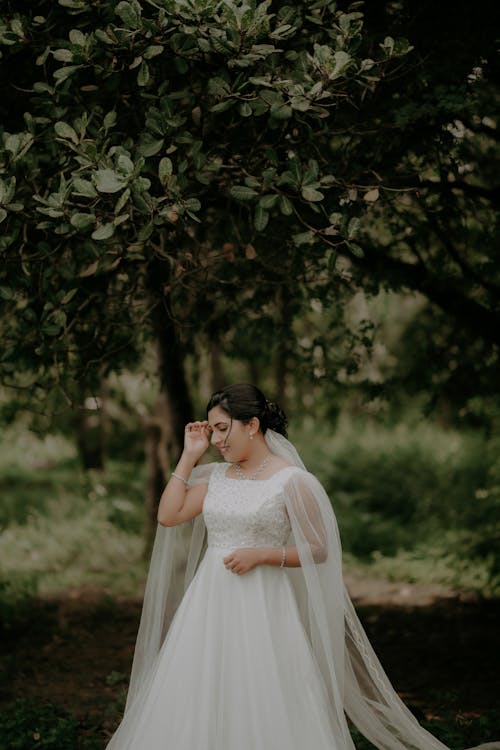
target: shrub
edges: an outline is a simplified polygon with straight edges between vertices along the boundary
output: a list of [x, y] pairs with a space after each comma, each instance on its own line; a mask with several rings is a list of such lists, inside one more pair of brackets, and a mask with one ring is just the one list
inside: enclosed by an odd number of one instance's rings
[[99, 746], [98, 741], [79, 738], [79, 723], [73, 716], [63, 709], [52, 704], [42, 704], [30, 699], [18, 699], [13, 705], [0, 712], [0, 732], [1, 746], [7, 750], [55, 750], [96, 750]]
[[401, 424], [392, 426], [343, 419], [333, 435], [300, 433], [295, 438], [303, 453], [306, 466], [319, 476], [331, 498], [339, 523], [344, 550], [363, 564], [374, 563], [378, 572], [416, 580], [431, 580], [492, 594], [500, 590], [500, 457], [498, 441], [485, 438], [481, 433], [466, 433], [443, 429], [429, 422], [412, 425]]

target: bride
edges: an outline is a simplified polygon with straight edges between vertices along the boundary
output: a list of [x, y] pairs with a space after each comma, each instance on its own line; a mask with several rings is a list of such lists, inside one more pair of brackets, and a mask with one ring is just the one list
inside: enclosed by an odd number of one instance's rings
[[[397, 696], [372, 649], [342, 582], [340, 538], [331, 504], [318, 480], [307, 472], [292, 444], [286, 439], [286, 419], [282, 411], [251, 384], [236, 384], [214, 394], [207, 407], [207, 419], [186, 425], [184, 451], [162, 495], [158, 511], [159, 526], [151, 562], [124, 717], [107, 750], [299, 750], [354, 750], [345, 715], [381, 750], [447, 750], [443, 744], [422, 728]], [[210, 442], [218, 449], [223, 461], [198, 465]], [[500, 749], [500, 742], [481, 746]]]

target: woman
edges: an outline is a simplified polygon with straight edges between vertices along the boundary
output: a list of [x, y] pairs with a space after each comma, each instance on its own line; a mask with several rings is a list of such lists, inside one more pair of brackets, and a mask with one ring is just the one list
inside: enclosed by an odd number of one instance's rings
[[[320, 483], [306, 470], [286, 435], [285, 415], [253, 385], [236, 384], [214, 394], [207, 407], [207, 419], [186, 425], [184, 451], [161, 497], [158, 512], [159, 527], [152, 558], [124, 719], [108, 746], [108, 750], [298, 750], [354, 750], [345, 717], [346, 713], [373, 744], [384, 750], [445, 750], [445, 746], [420, 726], [395, 693], [372, 650], [342, 583], [340, 539], [331, 505]], [[224, 461], [197, 466], [210, 442], [219, 450]]]

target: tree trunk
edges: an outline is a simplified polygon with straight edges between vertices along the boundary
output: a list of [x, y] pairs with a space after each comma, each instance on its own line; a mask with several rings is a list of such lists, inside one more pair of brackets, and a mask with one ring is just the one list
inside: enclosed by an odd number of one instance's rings
[[144, 419], [145, 434], [146, 484], [145, 511], [145, 524], [144, 528], [145, 540], [145, 558], [149, 557], [157, 528], [157, 511], [160, 498], [166, 483], [166, 478], [173, 462], [168, 447], [169, 443], [168, 434], [170, 430], [170, 423], [168, 405], [164, 392], [158, 398], [149, 416]]
[[222, 352], [219, 343], [215, 341], [211, 341], [209, 345], [210, 347], [209, 353], [210, 359], [211, 383], [211, 387], [212, 393], [223, 388], [226, 384], [226, 380], [225, 375], [222, 358]]
[[193, 419], [193, 407], [188, 387], [184, 363], [185, 353], [170, 307], [170, 300], [162, 293], [168, 277], [168, 265], [161, 263], [154, 264], [149, 270], [148, 283], [152, 297], [159, 299], [159, 304], [153, 309], [152, 322], [157, 340], [160, 386], [160, 396], [150, 419], [146, 420], [146, 440], [145, 448], [147, 464], [146, 524], [146, 543], [149, 548], [157, 526], [156, 514], [159, 501], [165, 482], [165, 477], [178, 461], [183, 448], [185, 424]]
[[106, 419], [104, 414], [105, 404], [103, 399], [99, 396], [89, 396], [84, 384], [79, 382], [79, 388], [75, 410], [75, 424], [76, 440], [80, 458], [82, 465], [85, 470], [95, 469], [100, 470], [104, 469], [105, 439], [104, 435]]
[[290, 340], [292, 333], [293, 310], [292, 307], [293, 300], [289, 289], [282, 285], [278, 290], [276, 296], [277, 320], [278, 343], [275, 353], [274, 367], [275, 381], [275, 392], [274, 397], [282, 409], [286, 412], [287, 404], [287, 398], [286, 391], [288, 372], [288, 359], [290, 348]]

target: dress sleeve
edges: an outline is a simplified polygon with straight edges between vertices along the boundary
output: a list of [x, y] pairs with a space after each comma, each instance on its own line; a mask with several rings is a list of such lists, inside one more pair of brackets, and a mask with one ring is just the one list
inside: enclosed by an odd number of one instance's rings
[[336, 727], [336, 735], [342, 738], [344, 748], [354, 748], [344, 714], [344, 638], [343, 587], [340, 540], [334, 514], [328, 496], [319, 481], [307, 471], [297, 468], [285, 482], [285, 502], [291, 525], [293, 540], [297, 548], [301, 566], [290, 573], [293, 582], [297, 576], [299, 580], [294, 587], [298, 604], [317, 664], [322, 674], [329, 697], [331, 720]]
[[318, 488], [313, 486], [316, 481], [313, 475], [298, 469], [294, 474], [293, 481], [289, 487], [290, 507], [288, 511], [293, 513], [296, 527], [300, 528], [300, 536], [308, 547], [311, 560], [316, 563], [322, 563], [326, 561], [328, 556], [327, 532], [317, 497]]
[[300, 469], [292, 473], [286, 488], [286, 502], [294, 537], [300, 557], [306, 603], [299, 601], [299, 609], [308, 613], [307, 631], [310, 635], [311, 645], [329, 693], [333, 719], [344, 736], [346, 748], [354, 748], [345, 722], [344, 711], [373, 745], [382, 750], [447, 750], [445, 745], [423, 728], [399, 698], [383, 669], [356, 614], [343, 581], [341, 544], [333, 507], [321, 484], [313, 475]]
[[199, 464], [193, 468], [188, 479], [188, 487], [190, 488], [200, 484], [208, 484], [211, 474], [221, 466], [221, 462], [209, 462], [211, 463]]
[[[205, 534], [205, 526], [202, 513], [190, 521], [174, 527], [164, 527], [158, 524], [146, 585], [140, 624], [135, 649], [127, 701], [126, 710], [143, 695], [172, 618], [190, 581], [194, 575], [202, 553]], [[213, 473], [221, 466], [220, 461], [195, 466], [188, 480], [188, 486], [192, 487], [201, 484], [208, 484]]]

